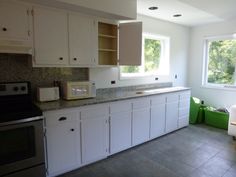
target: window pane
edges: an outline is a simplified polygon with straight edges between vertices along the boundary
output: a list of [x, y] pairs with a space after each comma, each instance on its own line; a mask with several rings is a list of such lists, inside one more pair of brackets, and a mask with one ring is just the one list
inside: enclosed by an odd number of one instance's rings
[[119, 67], [121, 68], [121, 72], [124, 73], [138, 73], [140, 71], [140, 67], [138, 66], [121, 66], [123, 67]]
[[229, 84], [231, 85], [235, 83], [235, 74], [236, 54], [236, 39], [231, 39], [233, 40], [221, 40], [209, 42], [209, 51], [208, 72], [208, 83], [219, 84]]
[[146, 38], [145, 41], [145, 48], [144, 52], [145, 62], [145, 72], [153, 73], [156, 72], [159, 66], [160, 61], [161, 49], [161, 44], [160, 40], [150, 39]]

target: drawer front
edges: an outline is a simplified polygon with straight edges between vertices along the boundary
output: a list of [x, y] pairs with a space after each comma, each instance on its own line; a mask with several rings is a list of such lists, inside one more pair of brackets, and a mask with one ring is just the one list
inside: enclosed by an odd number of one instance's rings
[[190, 104], [190, 100], [188, 99], [184, 99], [186, 100], [180, 100], [179, 103], [179, 107], [181, 108], [188, 107], [189, 109]]
[[160, 96], [155, 96], [151, 97], [151, 103], [152, 107], [154, 105], [164, 104], [166, 101], [166, 96], [164, 95], [158, 95]]
[[60, 110], [56, 110], [58, 111], [52, 111], [44, 112], [45, 119], [46, 123], [46, 126], [59, 126], [63, 124], [68, 123], [77, 119], [79, 120], [79, 110], [78, 112], [74, 111]]
[[186, 116], [190, 115], [189, 114], [189, 108], [185, 107], [186, 108], [179, 109], [179, 117]]
[[176, 92], [175, 94], [168, 94], [166, 98], [166, 102], [168, 103], [171, 102], [178, 102], [179, 98], [179, 96]]
[[81, 119], [90, 118], [98, 117], [108, 115], [109, 113], [109, 108], [108, 104], [98, 104], [96, 105], [87, 106], [82, 108], [81, 109]]
[[150, 107], [150, 99], [148, 98], [139, 98], [141, 99], [137, 99], [133, 100], [133, 109], [137, 109]]
[[110, 106], [110, 113], [112, 114], [116, 113], [123, 112], [131, 111], [132, 109], [132, 105], [130, 101], [119, 101], [117, 102], [111, 103]]
[[186, 99], [190, 99], [191, 94], [190, 91], [188, 91], [180, 93], [179, 98], [181, 99], [179, 100]]
[[189, 125], [189, 117], [187, 116], [183, 116], [185, 117], [181, 117], [178, 121], [178, 128], [180, 128], [185, 127]]

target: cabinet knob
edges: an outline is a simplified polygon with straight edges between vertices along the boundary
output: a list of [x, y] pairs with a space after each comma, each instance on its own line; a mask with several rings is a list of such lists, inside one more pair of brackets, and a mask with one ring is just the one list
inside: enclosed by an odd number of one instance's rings
[[7, 31], [7, 28], [3, 27], [2, 29], [3, 31]]
[[78, 58], [73, 58], [74, 61], [78, 60], [76, 59]]
[[63, 60], [63, 57], [60, 57], [59, 60]]
[[62, 121], [64, 121], [68, 118], [65, 117], [61, 117], [57, 120]]
[[74, 130], [75, 129], [71, 129], [69, 130], [73, 132]]

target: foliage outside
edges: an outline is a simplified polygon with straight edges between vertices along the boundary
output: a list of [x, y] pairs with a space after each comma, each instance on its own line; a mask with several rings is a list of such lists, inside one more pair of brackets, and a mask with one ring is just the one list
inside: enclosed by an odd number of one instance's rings
[[144, 64], [143, 62], [141, 66], [122, 66], [121, 68], [121, 72], [124, 73], [156, 73], [159, 66], [160, 61], [161, 49], [161, 42], [162, 41], [153, 39], [145, 38], [144, 51]]
[[235, 75], [236, 55], [236, 40], [234, 39], [232, 40], [222, 40], [209, 42], [209, 49], [208, 70], [208, 83], [219, 84], [224, 84], [231, 85], [235, 84]]

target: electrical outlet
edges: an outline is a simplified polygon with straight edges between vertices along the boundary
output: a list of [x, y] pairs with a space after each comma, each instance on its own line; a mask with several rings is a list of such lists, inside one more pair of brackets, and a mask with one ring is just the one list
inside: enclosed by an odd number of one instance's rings
[[175, 74], [175, 79], [177, 79], [177, 74]]

